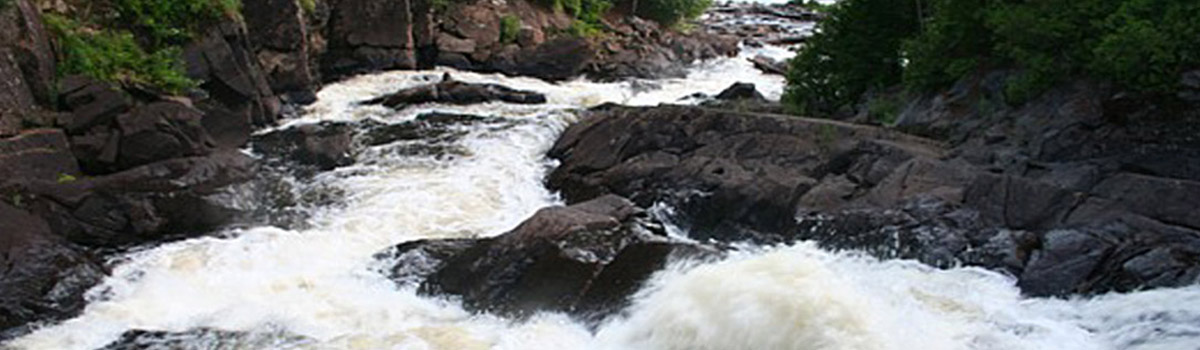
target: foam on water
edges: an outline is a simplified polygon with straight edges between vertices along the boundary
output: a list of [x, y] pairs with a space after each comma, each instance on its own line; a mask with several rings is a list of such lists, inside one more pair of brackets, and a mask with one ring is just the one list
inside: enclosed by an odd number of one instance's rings
[[546, 314], [521, 323], [463, 311], [454, 301], [420, 297], [411, 289], [399, 288], [376, 272], [373, 254], [398, 243], [421, 238], [491, 236], [508, 230], [540, 208], [559, 201], [541, 185], [553, 163], [543, 156], [556, 137], [576, 117], [573, 109], [608, 102], [643, 105], [671, 102], [695, 92], [714, 94], [737, 80], [755, 82], [768, 97], [779, 98], [783, 79], [759, 75], [745, 60], [741, 57], [705, 63], [686, 79], [598, 84], [580, 80], [553, 85], [537, 80], [451, 71], [457, 80], [491, 82], [548, 93], [548, 106], [525, 106], [497, 103], [463, 107], [426, 104], [398, 112], [356, 103], [404, 87], [435, 81], [446, 71], [394, 72], [358, 77], [325, 88], [306, 114], [287, 124], [372, 118], [390, 122], [410, 120], [423, 111], [436, 110], [504, 117], [503, 128], [492, 124], [466, 127], [470, 134], [457, 142], [466, 151], [458, 157], [406, 157], [383, 151], [368, 151], [358, 164], [325, 174], [315, 180], [346, 192], [345, 206], [312, 213], [311, 228], [298, 231], [261, 227], [163, 245], [126, 256], [104, 283], [89, 294], [89, 305], [80, 317], [41, 329], [8, 345], [18, 349], [49, 350], [94, 349], [112, 341], [128, 329], [183, 331], [202, 327], [282, 335], [278, 338], [305, 339], [294, 343], [266, 342], [241, 348], [334, 349], [922, 349], [1196, 349], [1200, 332], [1200, 290], [1189, 288], [1106, 296], [1089, 300], [1022, 299], [1010, 278], [977, 269], [937, 270], [908, 261], [880, 261], [851, 254], [825, 252], [809, 244], [775, 248], [751, 248], [718, 263], [679, 263], [657, 275], [624, 316], [593, 332], [562, 315]]

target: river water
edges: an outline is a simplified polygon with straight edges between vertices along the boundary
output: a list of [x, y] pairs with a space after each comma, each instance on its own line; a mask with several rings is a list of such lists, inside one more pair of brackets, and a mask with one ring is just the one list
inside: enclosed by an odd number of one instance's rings
[[[391, 151], [400, 144], [384, 145], [363, 151], [356, 164], [295, 183], [298, 188], [333, 188], [343, 195], [340, 205], [309, 208], [304, 229], [255, 227], [153, 247], [122, 257], [109, 279], [89, 293], [89, 305], [80, 317], [40, 329], [6, 345], [19, 350], [89, 350], [105, 346], [130, 329], [185, 331], [204, 328], [246, 332], [246, 336], [223, 339], [197, 339], [191, 344], [197, 349], [694, 349], [997, 349], [1200, 349], [1200, 288], [1168, 289], [1074, 300], [1022, 298], [1009, 277], [973, 268], [938, 270], [910, 261], [881, 261], [855, 254], [823, 251], [808, 243], [777, 247], [745, 247], [724, 261], [704, 264], [679, 262], [658, 274], [638, 295], [627, 316], [590, 330], [562, 315], [546, 314], [521, 322], [465, 312], [452, 300], [423, 297], [384, 278], [373, 255], [398, 243], [423, 238], [492, 236], [507, 231], [540, 208], [561, 202], [543, 186], [543, 178], [554, 165], [544, 154], [561, 132], [576, 119], [576, 109], [611, 102], [638, 105], [673, 103], [696, 92], [714, 94], [736, 81], [754, 82], [770, 99], [780, 97], [784, 80], [757, 73], [745, 59], [760, 54], [787, 56], [787, 51], [768, 47], [700, 65], [686, 79], [601, 84], [579, 81], [551, 85], [534, 79], [452, 72], [457, 80], [489, 82], [546, 93], [550, 103], [539, 107], [493, 103], [466, 107], [427, 105], [397, 111], [355, 103], [405, 87], [436, 81], [447, 70], [394, 72], [359, 77], [328, 86], [319, 95], [319, 101], [282, 127], [325, 120], [402, 122], [432, 110], [492, 116], [498, 122], [462, 127], [468, 136], [455, 141], [453, 155], [418, 155]], [[231, 201], [254, 198], [232, 193]]]

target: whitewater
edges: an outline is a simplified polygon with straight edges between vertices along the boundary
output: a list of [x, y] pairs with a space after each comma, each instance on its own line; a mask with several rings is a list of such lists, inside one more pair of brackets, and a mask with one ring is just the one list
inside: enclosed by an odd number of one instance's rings
[[[41, 328], [0, 347], [35, 350], [89, 350], [105, 346], [130, 329], [183, 332], [202, 328], [244, 332], [244, 336], [191, 344], [196, 349], [806, 349], [853, 350], [916, 349], [1056, 349], [1200, 350], [1200, 286], [1071, 299], [1023, 298], [1012, 277], [976, 268], [940, 270], [912, 261], [875, 259], [858, 253], [824, 251], [808, 241], [786, 246], [743, 246], [721, 262], [678, 261], [656, 275], [636, 296], [631, 308], [593, 329], [559, 314], [540, 314], [522, 322], [465, 312], [455, 300], [417, 295], [413, 286], [398, 286], [378, 270], [388, 264], [373, 255], [397, 244], [418, 239], [492, 236], [504, 233], [543, 207], [561, 204], [561, 200], [543, 186], [543, 178], [556, 165], [544, 155], [560, 133], [578, 118], [580, 109], [607, 103], [638, 105], [696, 102], [685, 97], [698, 92], [713, 95], [737, 81], [753, 82], [770, 100], [781, 97], [784, 79], [758, 73], [745, 59], [760, 54], [786, 58], [786, 49], [747, 49], [741, 56], [701, 63], [686, 78], [599, 84], [582, 80], [553, 84], [534, 79], [470, 73], [451, 70], [389, 72], [358, 77], [324, 87], [317, 102], [278, 128], [325, 121], [405, 122], [431, 111], [484, 115], [497, 122], [458, 127], [468, 135], [454, 142], [454, 154], [416, 155], [393, 151], [409, 140], [364, 150], [354, 164], [290, 184], [298, 189], [333, 188], [343, 196], [338, 204], [306, 208], [306, 224], [294, 229], [265, 226], [233, 229], [219, 234], [146, 248], [116, 258], [111, 277], [88, 293], [89, 304], [79, 317]], [[491, 103], [471, 106], [421, 105], [398, 111], [357, 103], [404, 88], [436, 81], [447, 71], [461, 81], [496, 83], [546, 94], [550, 103], [537, 106]], [[234, 187], [224, 199], [245, 209], [263, 205]]]

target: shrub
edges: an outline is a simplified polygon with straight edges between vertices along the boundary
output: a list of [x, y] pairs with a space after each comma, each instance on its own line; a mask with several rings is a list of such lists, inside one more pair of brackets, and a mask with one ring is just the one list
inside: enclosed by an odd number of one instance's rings
[[84, 28], [73, 20], [55, 15], [45, 15], [47, 26], [58, 36], [61, 56], [58, 67], [59, 75], [81, 74], [103, 81], [139, 84], [160, 88], [168, 92], [176, 93], [195, 86], [194, 82], [186, 77], [180, 57], [180, 50], [176, 47], [170, 47], [151, 52], [144, 50], [129, 32], [111, 30], [97, 31]]
[[[317, 4], [316, 0], [299, 0], [299, 5], [302, 11], [307, 15], [312, 15], [316, 10]], [[438, 1], [434, 1], [433, 4], [436, 8], [437, 2]], [[437, 0], [439, 1], [446, 2], [446, 0]]]
[[512, 15], [504, 15], [500, 21], [500, 43], [511, 43], [516, 41], [521, 25], [521, 19]]
[[672, 26], [682, 21], [694, 18], [702, 14], [711, 4], [712, 0], [641, 0], [636, 10], [638, 16], [656, 21], [666, 26]]

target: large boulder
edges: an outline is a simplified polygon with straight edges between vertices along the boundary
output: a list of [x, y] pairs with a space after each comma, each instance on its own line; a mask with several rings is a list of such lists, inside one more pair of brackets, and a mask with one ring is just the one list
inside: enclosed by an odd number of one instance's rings
[[104, 278], [107, 272], [95, 259], [51, 232], [46, 222], [19, 207], [23, 203], [10, 203], [6, 200], [0, 200], [0, 267], [0, 295], [4, 296], [0, 301], [0, 339], [22, 331], [14, 328], [36, 321], [54, 321], [74, 316], [81, 311], [85, 303], [83, 296], [85, 292]]
[[394, 93], [364, 102], [366, 104], [381, 104], [388, 107], [400, 109], [410, 105], [426, 103], [441, 103], [467, 105], [495, 101], [523, 104], [539, 104], [547, 102], [545, 95], [532, 91], [518, 90], [496, 84], [480, 84], [470, 83], [453, 80], [447, 72], [441, 82], [404, 89]]
[[0, 183], [33, 179], [42, 180], [81, 176], [78, 164], [72, 154], [66, 137], [61, 130], [51, 129], [26, 130], [19, 135], [10, 138], [0, 139]]
[[527, 316], [542, 311], [567, 312], [589, 321], [598, 321], [619, 310], [652, 274], [673, 259], [704, 256], [717, 253], [709, 248], [668, 239], [628, 200], [615, 196], [607, 196], [568, 207], [555, 207], [543, 209], [513, 230], [497, 237], [477, 240], [456, 239], [409, 242], [381, 254], [380, 258], [394, 261], [391, 277], [401, 283], [419, 282], [423, 293], [460, 297], [467, 309], [513, 316]]
[[489, 69], [510, 75], [530, 76], [553, 81], [570, 79], [583, 73], [584, 69], [595, 59], [595, 48], [586, 40], [582, 38], [566, 37], [559, 37], [533, 47], [518, 49], [504, 50], [492, 56], [487, 62]]

